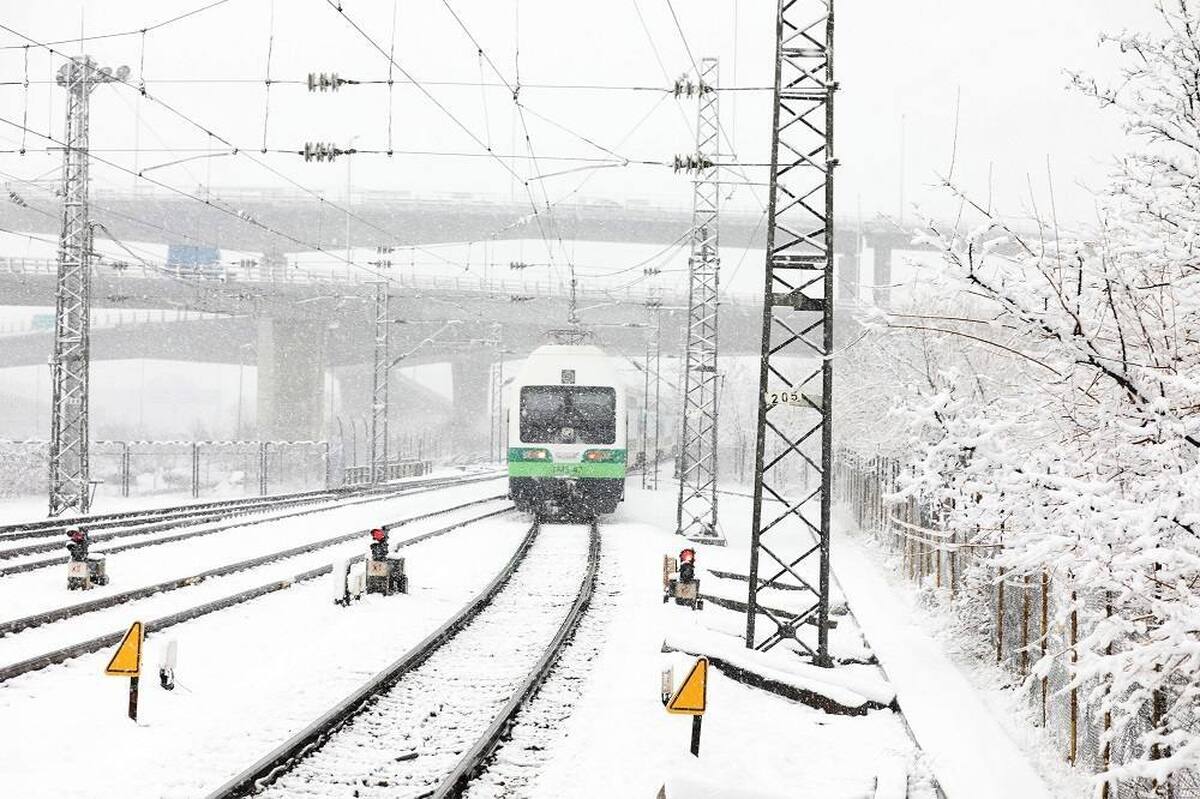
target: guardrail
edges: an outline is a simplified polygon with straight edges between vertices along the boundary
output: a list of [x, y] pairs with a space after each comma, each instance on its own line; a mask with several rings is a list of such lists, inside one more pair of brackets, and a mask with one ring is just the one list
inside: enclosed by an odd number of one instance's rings
[[[424, 475], [429, 473], [432, 467], [432, 462], [428, 460], [418, 460], [414, 461], [400, 461], [387, 464], [383, 480], [393, 480]], [[360, 485], [372, 483], [372, 468], [369, 464], [364, 466], [352, 466], [344, 468], [342, 485], [349, 486]]]
[[[366, 286], [379, 281], [381, 273], [393, 286], [413, 290], [467, 294], [480, 296], [505, 295], [514, 302], [538, 298], [564, 298], [570, 295], [570, 283], [565, 280], [486, 280], [481, 277], [464, 277], [405, 273], [388, 274], [386, 269], [376, 272], [354, 268], [326, 268], [319, 270], [295, 266], [273, 268], [220, 265], [201, 271], [132, 263], [93, 265], [93, 276], [117, 279], [146, 280], [169, 280], [199, 286], [227, 283], [311, 286]], [[0, 275], [57, 275], [57, 262], [53, 259], [0, 257]], [[640, 285], [603, 289], [579, 287], [577, 293], [580, 302], [629, 301], [643, 302], [648, 294]], [[663, 302], [668, 305], [684, 304], [686, 297], [681, 293], [663, 296]], [[495, 269], [507, 268], [507, 264], [494, 264]]]

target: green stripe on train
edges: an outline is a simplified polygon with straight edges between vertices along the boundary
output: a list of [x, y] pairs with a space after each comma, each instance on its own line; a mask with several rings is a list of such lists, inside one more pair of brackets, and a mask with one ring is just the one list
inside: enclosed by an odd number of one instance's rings
[[617, 462], [563, 463], [532, 462], [509, 462], [508, 467], [509, 477], [560, 477], [606, 479], [623, 479], [626, 475], [626, 464]]

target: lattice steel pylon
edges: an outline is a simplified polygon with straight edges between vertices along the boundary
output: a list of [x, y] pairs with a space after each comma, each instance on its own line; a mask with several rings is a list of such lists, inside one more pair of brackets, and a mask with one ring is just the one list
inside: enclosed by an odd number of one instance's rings
[[[663, 292], [658, 275], [660, 270], [652, 268], [646, 272], [650, 277], [645, 304], [647, 311], [647, 336], [645, 362], [645, 386], [642, 417], [644, 461], [642, 475], [642, 489], [657, 491], [659, 474], [658, 458], [660, 445], [661, 357], [661, 315]], [[651, 422], [649, 412], [653, 404], [653, 432], [651, 440]]]
[[[776, 61], [755, 477], [753, 499], [746, 646], [764, 651], [789, 638], [819, 665], [828, 665], [830, 525], [832, 478], [833, 224], [833, 96], [836, 90], [833, 68], [834, 0], [778, 0]], [[778, 614], [757, 602], [761, 591], [779, 585], [801, 589], [812, 602], [796, 616]], [[775, 626], [768, 635], [756, 638], [756, 620], [762, 614]], [[812, 467], [817, 479], [800, 487], [798, 466]], [[798, 633], [807, 625], [815, 625], [816, 645]], [[768, 441], [779, 450], [768, 456]]]
[[388, 446], [388, 374], [390, 364], [388, 358], [388, 342], [390, 323], [388, 285], [385, 280], [375, 283], [374, 346], [374, 357], [370, 454], [373, 483], [381, 483], [387, 480]]
[[719, 199], [719, 172], [718, 165], [720, 128], [718, 110], [719, 63], [717, 58], [702, 58], [699, 64], [696, 169], [689, 269], [689, 304], [684, 356], [677, 522], [677, 533], [694, 541], [724, 545], [726, 540], [717, 527], [718, 435], [718, 357]]
[[[90, 505], [88, 397], [92, 233], [88, 201], [88, 171], [89, 95], [96, 85], [114, 80], [111, 68], [100, 69], [90, 56], [79, 56], [60, 66], [55, 83], [67, 89], [62, 190], [63, 212], [57, 267], [55, 340], [51, 362], [52, 398], [49, 461], [49, 512], [52, 517], [72, 508], [86, 515]], [[122, 80], [129, 70], [123, 66], [117, 73]]]

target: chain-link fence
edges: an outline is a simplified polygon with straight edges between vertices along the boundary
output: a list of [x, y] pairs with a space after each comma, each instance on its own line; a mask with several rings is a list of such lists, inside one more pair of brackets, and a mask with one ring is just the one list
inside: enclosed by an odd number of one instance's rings
[[[1096, 683], [1072, 684], [1072, 667], [1078, 656], [1077, 642], [1111, 610], [1109, 594], [1101, 588], [1060, 587], [1048, 574], [1006, 574], [995, 565], [994, 556], [1003, 549], [1004, 530], [974, 530], [968, 535], [942, 522], [948, 508], [929, 508], [897, 495], [903, 465], [894, 459], [839, 450], [835, 461], [834, 499], [848, 510], [857, 528], [874, 536], [884, 552], [897, 559], [902, 574], [922, 587], [936, 603], [950, 605], [987, 639], [985, 646], [999, 667], [1017, 678], [1030, 704], [1034, 721], [1044, 727], [1064, 761], [1097, 774], [1144, 754], [1136, 749], [1137, 736], [1151, 728], [1156, 713], [1149, 702], [1123, 734], [1105, 745], [1113, 721], [1098, 708]], [[1126, 779], [1100, 787], [1102, 799], [1200, 799], [1200, 769], [1174, 775], [1169, 785], [1146, 779]], [[1048, 656], [1049, 669], [1037, 674], [1034, 666]]]
[[[95, 441], [89, 451], [90, 476], [95, 486], [94, 505], [106, 499], [135, 496], [180, 495], [196, 498], [250, 496], [327, 487], [341, 482], [340, 470], [335, 470], [326, 441]], [[0, 496], [11, 497], [45, 495], [47, 491], [49, 447], [46, 441], [0, 441]]]

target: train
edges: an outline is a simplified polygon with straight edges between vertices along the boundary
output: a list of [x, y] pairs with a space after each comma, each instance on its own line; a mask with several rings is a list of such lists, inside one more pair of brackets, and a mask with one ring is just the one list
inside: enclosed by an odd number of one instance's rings
[[546, 344], [533, 351], [506, 392], [507, 458], [510, 497], [519, 510], [545, 516], [593, 517], [614, 512], [624, 497], [627, 456], [626, 397], [615, 362], [598, 346], [581, 344]]

